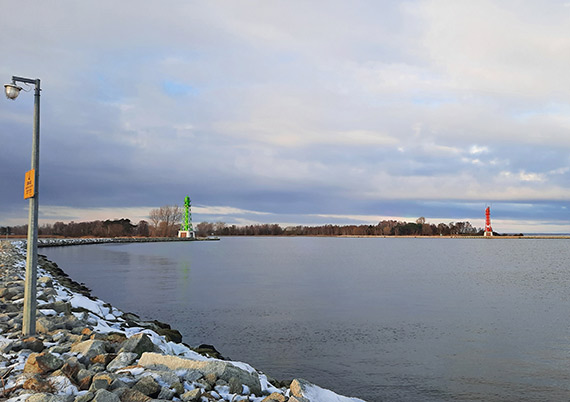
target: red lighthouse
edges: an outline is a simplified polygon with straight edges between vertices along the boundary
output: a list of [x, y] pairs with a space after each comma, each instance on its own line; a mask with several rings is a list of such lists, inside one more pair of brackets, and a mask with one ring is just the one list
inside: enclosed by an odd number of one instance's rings
[[490, 207], [488, 206], [485, 211], [485, 218], [486, 216], [485, 225], [485, 229], [484, 236], [493, 236], [493, 231], [491, 226], [490, 213]]

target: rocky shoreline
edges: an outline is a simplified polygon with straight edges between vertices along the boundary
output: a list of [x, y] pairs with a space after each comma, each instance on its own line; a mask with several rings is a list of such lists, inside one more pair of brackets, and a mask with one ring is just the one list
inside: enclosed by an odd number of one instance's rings
[[[37, 334], [33, 337], [23, 338], [21, 334], [25, 262], [25, 242], [19, 241], [11, 242], [5, 241], [0, 243], [0, 362], [0, 400], [39, 402], [144, 402], [154, 400], [168, 400], [188, 402], [231, 401], [282, 402], [363, 402], [359, 399], [341, 396], [301, 379], [285, 382], [274, 380], [245, 363], [225, 360], [210, 344], [193, 348], [181, 342], [183, 338], [178, 331], [159, 321], [144, 321], [134, 314], [124, 312], [92, 296], [88, 288], [72, 280], [54, 263], [40, 256], [38, 274]], [[64, 245], [65, 241], [58, 241], [56, 245]], [[82, 240], [81, 245], [90, 240]]]

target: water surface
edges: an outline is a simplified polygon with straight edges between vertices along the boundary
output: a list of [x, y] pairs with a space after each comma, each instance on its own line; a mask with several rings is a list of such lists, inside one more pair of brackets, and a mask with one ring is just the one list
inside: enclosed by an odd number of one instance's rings
[[245, 361], [279, 379], [301, 377], [340, 393], [375, 401], [525, 401], [570, 399], [570, 350], [569, 327], [570, 301], [569, 240], [510, 239], [296, 238], [224, 238], [218, 242], [108, 244], [50, 248], [40, 250], [77, 281], [86, 283], [97, 296], [126, 311], [132, 311], [147, 319], [160, 319], [181, 331], [187, 344], [211, 343], [228, 358]]

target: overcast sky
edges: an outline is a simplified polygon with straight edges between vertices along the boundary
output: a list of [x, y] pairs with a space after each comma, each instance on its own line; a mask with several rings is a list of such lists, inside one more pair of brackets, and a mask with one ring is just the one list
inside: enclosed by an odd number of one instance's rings
[[[8, 84], [12, 75], [41, 79], [40, 223], [117, 218], [146, 219], [150, 209], [169, 204], [183, 204], [186, 194], [192, 198], [194, 222], [221, 221], [231, 224], [269, 223], [292, 224], [374, 224], [383, 219], [413, 220], [423, 215], [429, 223], [469, 220], [474, 226], [483, 227], [485, 205], [491, 205], [494, 230], [501, 232], [570, 232], [570, 59], [570, 1], [198, 1], [176, 0], [146, 1], [2, 1], [0, 20], [0, 77]], [[14, 100], [0, 99], [0, 225], [26, 224], [28, 204], [23, 198], [24, 172], [30, 168], [33, 106], [33, 90]]]

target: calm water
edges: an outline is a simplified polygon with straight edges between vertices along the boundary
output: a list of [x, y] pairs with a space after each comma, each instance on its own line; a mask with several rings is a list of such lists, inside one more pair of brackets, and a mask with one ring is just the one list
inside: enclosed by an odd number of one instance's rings
[[228, 358], [245, 361], [279, 379], [301, 377], [346, 395], [357, 396], [370, 401], [507, 401], [570, 400], [570, 242], [566, 240], [449, 239], [225, 238], [218, 242], [115, 244], [40, 249], [77, 281], [87, 283], [95, 295], [124, 310], [138, 313], [142, 318], [163, 320], [181, 331], [187, 344], [211, 343]]

